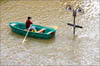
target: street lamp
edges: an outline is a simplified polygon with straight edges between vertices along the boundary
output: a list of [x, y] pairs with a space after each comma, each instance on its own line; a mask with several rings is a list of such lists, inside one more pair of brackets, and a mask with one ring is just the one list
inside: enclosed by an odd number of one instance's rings
[[77, 13], [82, 14], [84, 13], [84, 10], [83, 9], [79, 7], [75, 9], [73, 9], [71, 5], [67, 5], [69, 6], [66, 6], [66, 10], [69, 12], [73, 12], [73, 18], [74, 16], [73, 24], [68, 23], [66, 24], [73, 27], [73, 34], [75, 37], [75, 29], [78, 28], [84, 28], [82, 26], [76, 25], [75, 24], [75, 19], [77, 15]]

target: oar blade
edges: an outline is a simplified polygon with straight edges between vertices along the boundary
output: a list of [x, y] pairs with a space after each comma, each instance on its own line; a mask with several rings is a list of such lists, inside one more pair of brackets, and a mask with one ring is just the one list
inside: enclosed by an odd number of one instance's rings
[[58, 27], [56, 26], [51, 26], [51, 28], [58, 29]]
[[22, 45], [25, 41], [25, 38], [22, 42]]

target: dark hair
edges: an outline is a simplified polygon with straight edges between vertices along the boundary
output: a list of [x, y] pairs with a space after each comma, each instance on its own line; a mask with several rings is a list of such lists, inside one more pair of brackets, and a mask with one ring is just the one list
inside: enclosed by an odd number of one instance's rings
[[28, 19], [31, 19], [31, 17], [28, 17]]

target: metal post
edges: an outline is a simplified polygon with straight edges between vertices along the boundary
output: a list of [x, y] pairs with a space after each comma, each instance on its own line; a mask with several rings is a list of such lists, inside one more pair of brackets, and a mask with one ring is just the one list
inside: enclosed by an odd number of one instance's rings
[[74, 18], [74, 22], [73, 31], [74, 36], [75, 34], [75, 16]]
[[76, 14], [76, 10], [73, 10], [73, 15], [74, 19], [73, 24], [74, 22], [73, 26], [74, 24], [73, 29], [73, 33], [75, 36], [75, 27], [76, 29], [75, 24], [75, 20]]

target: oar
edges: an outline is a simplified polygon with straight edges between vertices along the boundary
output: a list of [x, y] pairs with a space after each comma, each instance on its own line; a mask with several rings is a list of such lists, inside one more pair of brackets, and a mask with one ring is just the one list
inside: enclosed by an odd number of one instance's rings
[[55, 26], [51, 26], [51, 28], [57, 29], [59, 27]]
[[[46, 25], [47, 26], [52, 28], [57, 29], [58, 27], [57, 26], [49, 25], [50, 26]], [[45, 26], [44, 24], [39, 24], [37, 25], [41, 25]]]
[[31, 26], [31, 24], [25, 36], [23, 41], [21, 42], [24, 43], [27, 36], [30, 30]]

